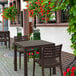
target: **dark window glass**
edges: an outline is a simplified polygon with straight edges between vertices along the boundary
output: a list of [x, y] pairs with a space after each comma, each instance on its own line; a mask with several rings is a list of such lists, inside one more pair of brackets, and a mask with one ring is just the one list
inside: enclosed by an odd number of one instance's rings
[[69, 5], [66, 10], [61, 10], [61, 22], [68, 22], [69, 15], [69, 11], [70, 7]]

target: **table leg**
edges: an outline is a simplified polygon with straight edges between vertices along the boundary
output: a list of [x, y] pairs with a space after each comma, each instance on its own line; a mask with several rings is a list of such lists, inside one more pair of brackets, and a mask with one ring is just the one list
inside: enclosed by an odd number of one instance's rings
[[14, 70], [17, 71], [17, 47], [18, 46], [14, 45]]
[[28, 71], [27, 64], [27, 50], [26, 52], [24, 48], [24, 76], [28, 76], [27, 71], [28, 73], [27, 69]]

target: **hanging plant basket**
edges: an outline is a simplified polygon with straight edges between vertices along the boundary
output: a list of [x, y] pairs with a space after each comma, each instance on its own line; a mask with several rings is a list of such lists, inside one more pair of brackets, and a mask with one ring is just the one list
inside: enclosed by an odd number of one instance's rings
[[33, 17], [37, 15], [41, 20], [49, 20], [50, 19], [51, 21], [52, 17], [53, 11], [55, 11], [61, 8], [61, 5], [62, 7], [65, 0], [50, 0], [52, 1], [48, 0], [43, 1], [45, 0], [31, 0], [29, 3], [28, 7], [29, 11], [29, 16]]
[[8, 19], [14, 21], [15, 19], [16, 14], [17, 16], [17, 8], [15, 6], [11, 6], [9, 7], [5, 9], [4, 9], [3, 13], [3, 17], [6, 19]]

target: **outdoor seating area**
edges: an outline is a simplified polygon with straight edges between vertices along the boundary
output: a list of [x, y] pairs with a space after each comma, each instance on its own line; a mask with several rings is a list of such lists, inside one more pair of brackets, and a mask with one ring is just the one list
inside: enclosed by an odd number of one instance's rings
[[76, 76], [76, 0], [0, 0], [0, 76]]
[[[22, 59], [21, 59], [21, 69], [20, 70], [18, 65], [18, 71], [15, 72], [13, 69], [13, 56], [15, 55], [13, 54], [13, 50], [10, 50], [8, 48], [6, 49], [6, 47], [5, 46], [0, 46], [0, 60], [1, 62], [0, 62], [0, 74], [1, 76], [11, 76], [12, 75], [12, 76], [23, 76], [24, 75], [24, 62], [23, 61], [25, 60], [23, 59], [23, 55], [21, 56]], [[73, 60], [74, 56], [73, 55], [65, 52], [61, 52], [61, 58], [62, 58], [62, 67], [64, 72], [65, 71], [67, 65], [68, 66], [68, 64]], [[33, 73], [33, 61], [32, 58], [30, 58], [28, 63], [28, 76], [32, 76]], [[36, 76], [41, 76], [42, 75], [41, 67], [38, 64], [36, 64], [36, 68], [35, 68], [36, 70], [35, 70], [35, 74]], [[60, 68], [58, 67], [56, 68], [56, 75], [53, 75], [53, 70], [51, 70], [51, 74], [52, 74], [52, 76], [61, 76], [61, 74], [60, 74]], [[45, 70], [45, 76], [47, 76], [47, 75], [50, 76], [50, 72], [48, 68], [43, 70]], [[19, 65], [19, 59], [17, 63]], [[19, 58], [19, 55], [18, 55], [18, 58]], [[13, 55], [12, 54], [13, 54]]]

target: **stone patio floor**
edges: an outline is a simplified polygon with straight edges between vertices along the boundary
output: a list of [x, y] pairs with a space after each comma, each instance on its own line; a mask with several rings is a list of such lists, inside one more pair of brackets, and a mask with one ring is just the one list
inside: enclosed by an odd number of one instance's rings
[[[22, 64], [21, 65], [22, 65], [22, 68], [20, 70], [18, 66], [18, 71], [14, 71], [14, 64], [13, 64], [13, 50], [11, 49], [11, 50], [7, 49], [5, 46], [0, 46], [0, 76], [24, 76], [24, 71], [23, 70], [24, 70], [24, 64], [23, 64], [24, 62], [23, 62], [23, 56], [22, 56], [22, 61], [21, 62]], [[63, 66], [63, 70], [65, 70], [67, 65], [72, 61], [73, 58], [75, 57], [72, 54], [69, 54], [70, 53], [62, 52], [62, 66]], [[30, 58], [29, 62], [28, 62], [28, 76], [32, 76], [32, 71], [33, 71], [32, 69], [33, 69], [33, 66], [32, 65], [33, 65], [32, 63], [33, 63], [32, 58]], [[36, 64], [36, 71], [35, 71], [35, 76], [42, 76], [41, 66], [40, 68], [38, 64]], [[56, 70], [56, 75], [54, 75], [52, 74], [52, 76], [60, 76], [60, 70], [58, 66], [57, 70]], [[51, 76], [49, 74], [51, 74], [49, 73], [49, 69], [45, 69], [45, 76]], [[11, 54], [9, 55], [9, 54]], [[20, 62], [18, 61], [18, 62]], [[19, 64], [19, 63], [18, 63]]]

